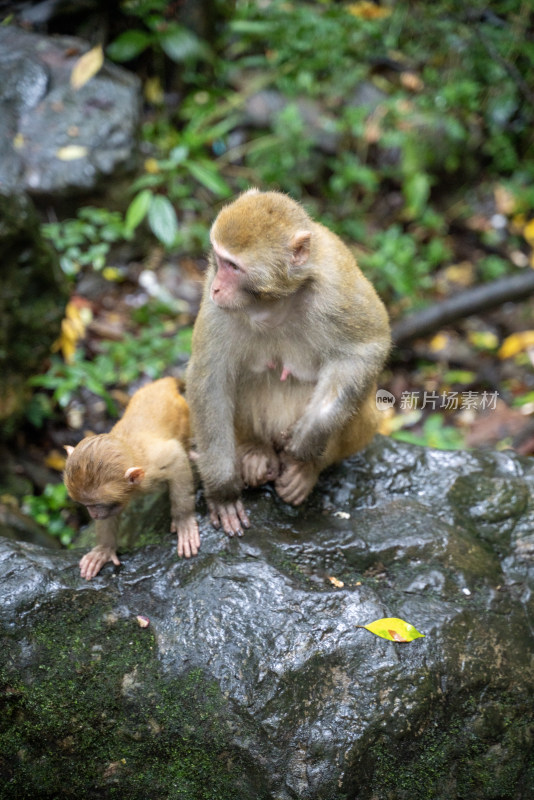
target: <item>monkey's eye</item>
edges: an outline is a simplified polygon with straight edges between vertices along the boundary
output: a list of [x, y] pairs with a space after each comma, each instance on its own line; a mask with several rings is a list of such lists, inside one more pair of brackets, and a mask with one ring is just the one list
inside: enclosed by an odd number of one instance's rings
[[235, 263], [229, 260], [225, 259], [222, 262], [224, 267], [228, 268], [234, 271], [239, 272], [240, 270], [239, 266]]

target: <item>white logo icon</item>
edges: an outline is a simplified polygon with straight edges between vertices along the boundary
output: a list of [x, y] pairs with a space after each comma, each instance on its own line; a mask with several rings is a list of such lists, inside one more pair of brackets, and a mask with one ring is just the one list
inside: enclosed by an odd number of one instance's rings
[[393, 394], [388, 391], [384, 389], [378, 389], [376, 393], [376, 406], [379, 411], [385, 411], [392, 407], [395, 403], [395, 398]]

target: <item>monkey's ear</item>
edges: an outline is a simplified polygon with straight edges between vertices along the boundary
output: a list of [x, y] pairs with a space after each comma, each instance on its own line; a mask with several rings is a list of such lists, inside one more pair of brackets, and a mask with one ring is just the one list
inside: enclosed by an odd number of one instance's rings
[[310, 252], [311, 232], [303, 230], [301, 231], [297, 231], [294, 235], [291, 242], [291, 252], [292, 250], [291, 261], [292, 265], [299, 266], [303, 264], [307, 261]]
[[125, 473], [125, 477], [129, 483], [134, 484], [140, 484], [144, 478], [145, 472], [142, 467], [132, 467], [127, 469]]
[[67, 457], [69, 457], [72, 453], [74, 451], [74, 447], [70, 445], [65, 445], [64, 448], [65, 449], [67, 453]]

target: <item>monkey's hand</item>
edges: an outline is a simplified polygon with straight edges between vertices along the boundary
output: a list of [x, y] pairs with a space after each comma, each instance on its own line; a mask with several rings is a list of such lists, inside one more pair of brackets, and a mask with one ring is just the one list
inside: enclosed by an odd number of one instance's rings
[[189, 516], [178, 520], [173, 520], [171, 524], [171, 531], [177, 533], [177, 553], [179, 557], [189, 558], [197, 554], [200, 547], [200, 539], [197, 520], [193, 514]]
[[106, 546], [96, 546], [90, 552], [83, 556], [79, 563], [81, 577], [90, 580], [98, 574], [104, 564], [110, 561], [117, 566], [121, 565], [116, 553], [113, 548]]
[[250, 525], [249, 519], [242, 502], [239, 498], [234, 502], [222, 502], [208, 501], [208, 506], [210, 514], [210, 519], [214, 527], [218, 529], [222, 526], [224, 531], [230, 536], [238, 535], [243, 536], [243, 527], [248, 528]]
[[293, 505], [300, 505], [310, 493], [315, 485], [320, 471], [316, 464], [312, 461], [306, 462], [296, 460], [286, 452], [280, 453], [281, 472], [275, 483], [275, 488], [278, 494], [283, 501]]
[[243, 480], [246, 485], [253, 487], [259, 486], [277, 478], [279, 474], [280, 468], [279, 460], [273, 448], [254, 444], [242, 446], [239, 451], [239, 456], [241, 460], [241, 471]]

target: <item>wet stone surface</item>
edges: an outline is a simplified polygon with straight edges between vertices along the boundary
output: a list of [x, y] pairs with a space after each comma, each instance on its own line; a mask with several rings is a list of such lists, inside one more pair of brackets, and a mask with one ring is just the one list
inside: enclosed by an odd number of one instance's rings
[[[203, 514], [201, 554], [189, 561], [178, 561], [172, 535], [162, 533], [159, 520], [153, 542], [122, 553], [122, 568], [115, 573], [109, 564], [92, 583], [81, 580], [77, 566], [80, 552], [54, 552], [23, 543], [0, 539], [0, 588], [5, 646], [0, 655], [3, 697], [0, 719], [0, 774], [7, 798], [31, 796], [36, 786], [53, 787], [39, 796], [142, 797], [311, 799], [432, 798], [527, 798], [534, 789], [532, 750], [533, 675], [532, 598], [533, 462], [505, 453], [437, 452], [378, 438], [368, 450], [325, 474], [309, 502], [298, 511], [282, 504], [269, 489], [245, 495], [253, 526], [243, 538], [231, 540], [210, 528]], [[408, 644], [385, 641], [358, 626], [389, 615], [410, 622], [426, 636]], [[125, 521], [150, 541], [154, 509], [139, 509]], [[138, 614], [151, 620], [147, 628], [139, 627]]]

